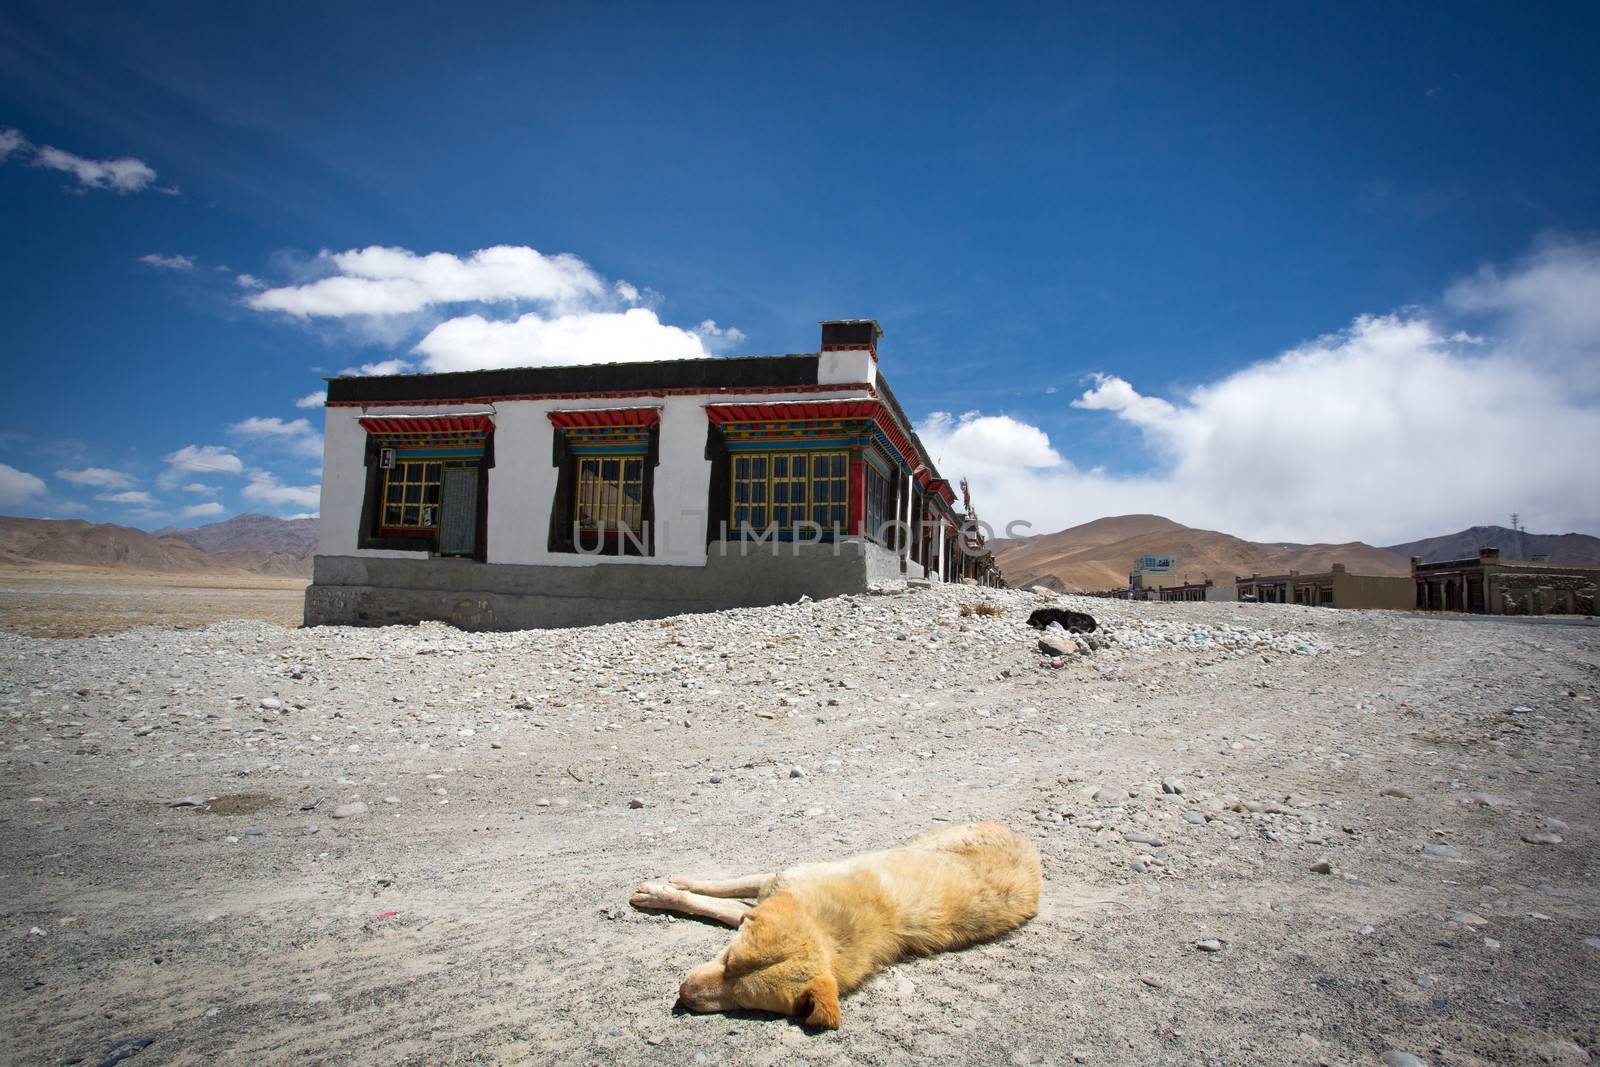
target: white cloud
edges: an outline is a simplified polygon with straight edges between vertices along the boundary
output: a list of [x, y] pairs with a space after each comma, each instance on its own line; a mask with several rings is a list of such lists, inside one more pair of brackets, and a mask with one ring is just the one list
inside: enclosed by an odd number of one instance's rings
[[295, 401], [295, 406], [301, 409], [323, 407], [325, 404], [326, 395], [324, 391], [320, 390], [305, 395]]
[[137, 479], [123, 472], [104, 468], [89, 467], [80, 469], [62, 469], [55, 472], [55, 477], [76, 485], [110, 489], [125, 489], [134, 487], [137, 483]]
[[408, 361], [400, 359], [391, 359], [344, 368], [339, 371], [340, 376], [382, 376], [411, 373], [415, 371], [415, 365]]
[[705, 357], [710, 354], [699, 334], [661, 323], [653, 310], [633, 308], [620, 313], [584, 313], [547, 319], [531, 313], [512, 321], [495, 321], [472, 315], [449, 320], [434, 328], [414, 349], [425, 357], [426, 369], [439, 372], [501, 367], [571, 365], [611, 362], [628, 362]]
[[[690, 329], [664, 324], [655, 310], [660, 295], [625, 281], [608, 282], [581, 259], [570, 254], [546, 255], [526, 246], [498, 246], [459, 256], [447, 253], [417, 254], [405, 249], [376, 246], [336, 253], [324, 251], [310, 267], [326, 275], [307, 282], [267, 289], [245, 298], [246, 305], [259, 311], [284, 313], [303, 320], [336, 320], [342, 329], [363, 342], [395, 346], [423, 334], [411, 351], [432, 371], [705, 357], [748, 339], [741, 330], [707, 319]], [[364, 375], [408, 373], [418, 368], [405, 358], [388, 358], [341, 372]]]
[[141, 160], [131, 157], [103, 160], [93, 160], [49, 146], [44, 146], [38, 149], [34, 159], [34, 165], [72, 174], [77, 180], [81, 189], [108, 189], [121, 194], [140, 191], [151, 185], [157, 177], [155, 170]]
[[152, 253], [138, 257], [137, 261], [159, 269], [164, 269], [184, 272], [193, 270], [195, 264], [191, 257], [184, 255], [178, 255], [168, 256], [157, 253]]
[[294, 486], [284, 485], [270, 472], [257, 470], [250, 473], [249, 482], [240, 492], [244, 498], [263, 505], [317, 510], [320, 505], [320, 485]]
[[[1600, 342], [1600, 257], [1595, 246], [1548, 246], [1506, 271], [1487, 270], [1451, 289], [1442, 308], [1360, 317], [1347, 329], [1295, 347], [1170, 399], [1144, 394], [1119, 375], [1101, 375], [1072, 405], [1079, 410], [1109, 413], [1138, 432], [1152, 466], [1147, 474], [1125, 475], [1081, 469], [1068, 461], [1040, 464], [1050, 450], [1041, 430], [1006, 418], [980, 434], [985, 417], [933, 415], [917, 429], [947, 477], [971, 476], [979, 515], [997, 524], [1020, 517], [1042, 533], [1107, 515], [1156, 512], [1190, 525], [1217, 529], [1258, 540], [1395, 542], [1456, 531], [1476, 523], [1505, 523], [1513, 510], [1540, 533], [1600, 529], [1593, 456], [1600, 452], [1600, 404], [1575, 376]], [[1453, 317], [1469, 313], [1487, 318], [1488, 330], [1463, 334]]]
[[184, 518], [195, 518], [212, 517], [225, 514], [226, 510], [219, 502], [208, 502], [181, 508], [180, 515]]
[[187, 473], [236, 475], [244, 473], [244, 466], [239, 457], [224, 447], [211, 445], [188, 445], [164, 457], [167, 468], [157, 479], [157, 484], [161, 489], [171, 490], [183, 483]]
[[241, 474], [244, 469], [240, 459], [224, 447], [211, 445], [188, 445], [166, 456], [165, 461], [172, 469], [208, 473]]
[[15, 128], [0, 129], [0, 164], [4, 163], [13, 154], [30, 147], [25, 137]]
[[156, 503], [148, 492], [141, 490], [130, 490], [121, 492], [96, 494], [94, 499], [105, 502], [132, 505], [152, 506]]
[[242, 288], [254, 290], [266, 288], [266, 284], [254, 275], [241, 272], [235, 278], [235, 284]]
[[219, 492], [219, 488], [197, 482], [189, 482], [178, 487], [184, 492], [198, 495], [209, 496], [214, 496]]
[[38, 477], [0, 462], [0, 506], [10, 506], [24, 503], [46, 491], [46, 484]]
[[228, 426], [228, 432], [237, 437], [272, 442], [295, 454], [314, 457], [322, 455], [323, 447], [322, 436], [303, 418], [286, 421], [276, 417], [250, 417]]
[[299, 317], [383, 316], [411, 313], [441, 304], [531, 301], [559, 308], [590, 303], [607, 293], [606, 284], [579, 258], [565, 254], [546, 256], [527, 246], [496, 246], [461, 257], [444, 252], [419, 255], [402, 248], [376, 246], [337, 253], [323, 252], [319, 258], [334, 274], [306, 284], [270, 289], [249, 298], [246, 304], [260, 311], [281, 311]]
[[694, 328], [693, 332], [702, 338], [707, 347], [714, 351], [722, 351], [742, 343], [748, 339], [743, 332], [734, 327], [719, 327], [714, 320], [706, 319]]

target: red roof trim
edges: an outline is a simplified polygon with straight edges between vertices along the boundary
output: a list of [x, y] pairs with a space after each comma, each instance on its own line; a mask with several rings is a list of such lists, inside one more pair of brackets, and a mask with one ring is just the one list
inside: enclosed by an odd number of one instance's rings
[[819, 401], [784, 402], [760, 404], [708, 404], [705, 409], [710, 422], [717, 425], [756, 421], [790, 421], [856, 419], [873, 419], [880, 408], [879, 402], [872, 400], [823, 400]]
[[618, 408], [555, 410], [547, 413], [550, 420], [556, 427], [563, 429], [625, 428], [647, 427], [660, 424], [660, 409], [653, 407], [639, 408]]
[[387, 434], [425, 434], [429, 435], [471, 433], [486, 433], [494, 428], [492, 416], [479, 414], [463, 415], [447, 415], [426, 416], [380, 416], [366, 417], [359, 420], [362, 427], [370, 433]]

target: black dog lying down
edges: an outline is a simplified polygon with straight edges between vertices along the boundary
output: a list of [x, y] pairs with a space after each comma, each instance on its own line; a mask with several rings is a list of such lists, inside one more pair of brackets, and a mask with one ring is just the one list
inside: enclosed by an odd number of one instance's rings
[[1093, 633], [1097, 628], [1096, 620], [1090, 614], [1057, 608], [1042, 608], [1034, 611], [1029, 617], [1028, 623], [1031, 627], [1042, 630], [1046, 628], [1053, 622], [1058, 623], [1069, 633]]

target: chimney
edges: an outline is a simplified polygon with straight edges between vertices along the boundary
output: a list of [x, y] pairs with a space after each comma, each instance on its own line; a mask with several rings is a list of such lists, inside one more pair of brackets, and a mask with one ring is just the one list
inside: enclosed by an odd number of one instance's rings
[[1480, 560], [1498, 560], [1500, 556], [1500, 549], [1492, 547], [1488, 547], [1479, 549], [1479, 556]]
[[873, 361], [877, 362], [876, 343], [883, 333], [876, 320], [867, 319], [829, 320], [821, 322], [821, 352], [864, 351], [871, 353]]

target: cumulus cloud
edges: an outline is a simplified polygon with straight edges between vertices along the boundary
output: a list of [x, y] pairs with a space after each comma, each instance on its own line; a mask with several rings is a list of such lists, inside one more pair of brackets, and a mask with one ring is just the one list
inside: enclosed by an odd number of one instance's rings
[[249, 477], [249, 482], [241, 491], [241, 495], [247, 500], [271, 507], [291, 507], [316, 511], [320, 505], [320, 485], [291, 486], [280, 483], [275, 475], [266, 471], [251, 471]]
[[406, 314], [442, 304], [529, 301], [560, 307], [584, 304], [604, 296], [608, 286], [581, 259], [564, 253], [548, 257], [527, 246], [496, 246], [461, 257], [444, 252], [419, 255], [403, 248], [375, 246], [337, 253], [323, 252], [319, 258], [335, 273], [307, 284], [268, 289], [246, 300], [256, 310], [285, 312], [298, 317], [332, 317]]
[[180, 515], [185, 518], [202, 518], [219, 516], [226, 513], [226, 509], [218, 502], [207, 502], [186, 507], [180, 510]]
[[156, 503], [148, 492], [141, 490], [131, 490], [121, 492], [96, 494], [94, 499], [105, 502], [129, 505], [139, 505], [148, 507]]
[[190, 257], [183, 254], [168, 256], [157, 253], [150, 253], [137, 258], [137, 261], [156, 268], [183, 272], [192, 271], [195, 265], [194, 260]]
[[43, 146], [38, 149], [34, 158], [34, 165], [67, 173], [76, 178], [79, 190], [109, 190], [122, 194], [141, 191], [152, 185], [157, 176], [156, 171], [143, 161], [133, 157], [98, 160], [86, 158], [51, 146]]
[[[742, 331], [707, 318], [688, 330], [662, 322], [656, 310], [659, 295], [625, 281], [608, 282], [580, 258], [569, 254], [546, 255], [527, 246], [497, 246], [461, 256], [445, 253], [417, 254], [402, 248], [372, 246], [338, 253], [323, 251], [307, 269], [322, 276], [297, 284], [268, 288], [244, 299], [247, 306], [262, 312], [280, 312], [304, 321], [334, 321], [363, 341], [395, 346], [422, 335], [410, 352], [430, 371], [705, 357], [747, 340]], [[345, 369], [344, 374], [395, 374], [419, 369], [409, 360], [399, 356]]]
[[339, 371], [340, 376], [382, 376], [412, 373], [416, 368], [414, 364], [406, 360], [395, 358], [344, 368]]
[[443, 372], [498, 367], [572, 365], [588, 363], [623, 362], [706, 357], [708, 353], [700, 335], [662, 323], [651, 309], [633, 308], [620, 313], [567, 314], [550, 320], [531, 313], [512, 321], [494, 321], [474, 314], [440, 323], [414, 349], [423, 356], [427, 370]]
[[211, 445], [189, 445], [163, 457], [167, 467], [157, 478], [157, 484], [161, 489], [171, 490], [183, 483], [188, 475], [193, 473], [208, 474], [237, 475], [244, 473], [244, 464], [239, 457], [224, 447]]
[[47, 491], [45, 483], [34, 475], [20, 470], [0, 462], [0, 506], [11, 506], [25, 503]]
[[303, 418], [286, 421], [276, 417], [251, 417], [227, 426], [228, 434], [242, 439], [258, 441], [299, 456], [320, 457], [323, 451], [322, 435]]
[[[1080, 411], [1105, 413], [1137, 430], [1151, 468], [1146, 474], [1122, 475], [1061, 462], [1039, 463], [1049, 449], [1041, 430], [1013, 420], [990, 440], [975, 431], [989, 416], [932, 415], [917, 428], [947, 476], [971, 475], [979, 513], [992, 522], [1026, 518], [1041, 533], [1111, 514], [1150, 512], [1260, 540], [1397, 542], [1505, 520], [1516, 510], [1529, 528], [1543, 531], [1600, 530], [1593, 457], [1600, 449], [1600, 405], [1576, 377], [1600, 337], [1594, 296], [1600, 289], [1600, 259], [1594, 246], [1549, 246], [1505, 270], [1484, 270], [1451, 289], [1439, 308], [1360, 317], [1344, 330], [1317, 338], [1171, 398], [1147, 395], [1122, 376], [1102, 373], [1072, 404]], [[1464, 331], [1459, 319], [1469, 313], [1484, 319], [1485, 331]]]
[[266, 284], [252, 274], [241, 272], [234, 279], [236, 285], [241, 288], [254, 290], [266, 288]]
[[125, 489], [134, 487], [137, 483], [137, 479], [127, 473], [105, 468], [88, 467], [80, 469], [62, 469], [55, 472], [56, 477], [75, 485], [109, 489]]
[[295, 402], [295, 406], [301, 409], [323, 407], [325, 404], [326, 395], [324, 391], [320, 390], [305, 395], [299, 398]]
[[220, 490], [216, 487], [197, 482], [189, 482], [178, 487], [181, 491], [197, 495], [210, 496], [216, 495]]

